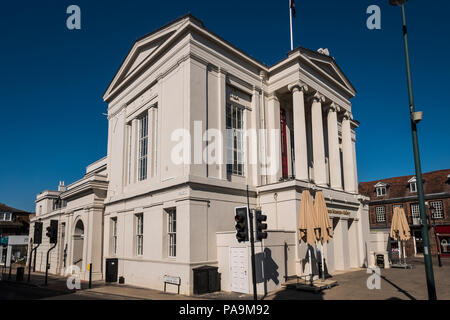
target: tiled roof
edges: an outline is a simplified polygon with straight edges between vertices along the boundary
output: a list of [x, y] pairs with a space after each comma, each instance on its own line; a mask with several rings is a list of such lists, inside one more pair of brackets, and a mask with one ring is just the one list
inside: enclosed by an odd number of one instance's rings
[[18, 213], [27, 214], [31, 214], [33, 213], [29, 212], [14, 208], [6, 205], [2, 203], [0, 203], [0, 212]]
[[[368, 196], [372, 200], [384, 200], [394, 198], [402, 198], [414, 196], [417, 196], [417, 193], [411, 193], [410, 190], [408, 181], [415, 175], [411, 175], [407, 176], [397, 177], [382, 179], [369, 182], [361, 182], [359, 185], [359, 193]], [[445, 169], [443, 170], [435, 171], [422, 174], [424, 190], [425, 195], [429, 194], [444, 193], [450, 193], [450, 183], [449, 181], [450, 169]], [[375, 185], [380, 182], [386, 183], [388, 184], [386, 196], [378, 197], [376, 195]]]

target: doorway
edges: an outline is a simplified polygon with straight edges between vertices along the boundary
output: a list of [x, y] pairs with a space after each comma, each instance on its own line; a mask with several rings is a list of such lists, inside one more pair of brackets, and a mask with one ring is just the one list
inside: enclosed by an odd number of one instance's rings
[[231, 291], [235, 292], [244, 293], [249, 293], [248, 268], [248, 260], [249, 256], [247, 247], [242, 247], [240, 248], [230, 248], [231, 284]]
[[424, 249], [422, 235], [421, 231], [420, 230], [418, 231], [414, 231], [414, 235], [415, 247], [416, 255], [423, 255], [424, 251]]
[[83, 259], [84, 237], [84, 225], [81, 219], [76, 222], [73, 238], [73, 265], [78, 266], [82, 271]]

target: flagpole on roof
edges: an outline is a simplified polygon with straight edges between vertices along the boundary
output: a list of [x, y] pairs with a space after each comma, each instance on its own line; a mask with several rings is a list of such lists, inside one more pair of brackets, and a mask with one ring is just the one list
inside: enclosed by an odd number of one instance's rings
[[290, 35], [291, 49], [292, 52], [293, 48], [293, 34], [292, 19], [292, 15], [293, 5], [295, 8], [295, 4], [294, 0], [289, 0], [289, 4], [290, 20]]

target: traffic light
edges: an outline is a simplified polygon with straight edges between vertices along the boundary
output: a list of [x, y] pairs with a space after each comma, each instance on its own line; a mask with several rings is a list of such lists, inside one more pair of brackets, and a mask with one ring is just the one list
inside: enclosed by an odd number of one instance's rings
[[46, 234], [49, 239], [49, 241], [51, 244], [55, 244], [57, 243], [58, 227], [58, 221], [56, 220], [51, 220], [50, 222], [50, 226], [47, 227], [47, 232]]
[[267, 230], [267, 224], [262, 222], [264, 222], [267, 220], [267, 216], [262, 214], [262, 211], [255, 208], [256, 231], [256, 237], [257, 241], [262, 241], [262, 239], [267, 239], [268, 234], [264, 231]]
[[42, 233], [43, 223], [41, 222], [35, 222], [34, 227], [34, 232], [33, 243], [36, 244], [41, 244], [42, 240]]
[[248, 220], [248, 208], [246, 207], [237, 207], [239, 208], [235, 208], [235, 217], [236, 225], [235, 227], [237, 231], [236, 233], [236, 237], [238, 241], [238, 242], [242, 242], [249, 241]]

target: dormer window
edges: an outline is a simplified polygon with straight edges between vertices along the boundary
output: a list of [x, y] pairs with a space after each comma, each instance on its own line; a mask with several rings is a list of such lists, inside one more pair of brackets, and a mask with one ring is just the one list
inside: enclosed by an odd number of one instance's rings
[[409, 181], [408, 180], [410, 192], [412, 193], [416, 193], [417, 191], [417, 186], [416, 177], [411, 178]]
[[381, 182], [380, 182], [375, 185], [375, 186], [377, 197], [385, 196], [387, 193], [387, 188], [388, 184]]
[[378, 187], [377, 190], [377, 196], [385, 196], [386, 194], [386, 187]]

